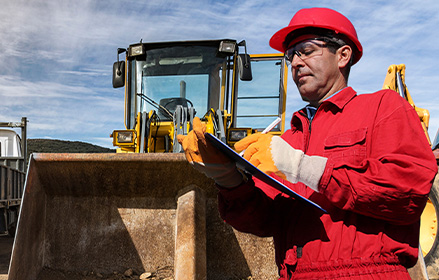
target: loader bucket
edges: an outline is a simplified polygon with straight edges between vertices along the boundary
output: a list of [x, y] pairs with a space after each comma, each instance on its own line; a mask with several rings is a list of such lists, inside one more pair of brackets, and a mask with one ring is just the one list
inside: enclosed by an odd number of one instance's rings
[[189, 165], [182, 154], [32, 154], [30, 161], [9, 270], [9, 280], [96, 279], [132, 279], [114, 277], [129, 272], [137, 276], [145, 272], [152, 273], [152, 279], [174, 279], [178, 280], [199, 279], [246, 279], [251, 276], [255, 279], [275, 279], [277, 275], [271, 238], [260, 238], [235, 231], [221, 220], [217, 211], [216, 189], [212, 180], [199, 173]]

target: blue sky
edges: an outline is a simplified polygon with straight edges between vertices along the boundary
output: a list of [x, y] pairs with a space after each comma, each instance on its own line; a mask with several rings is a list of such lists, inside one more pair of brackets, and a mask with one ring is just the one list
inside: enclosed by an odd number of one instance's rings
[[[0, 121], [18, 121], [25, 115], [29, 120], [28, 137], [81, 141], [112, 148], [110, 133], [115, 129], [123, 129], [123, 90], [112, 88], [111, 77], [112, 65], [116, 58], [116, 49], [142, 40], [146, 42], [231, 38], [239, 41], [245, 39], [250, 53], [273, 53], [267, 42], [274, 32], [288, 24], [293, 14], [299, 9], [316, 6], [333, 8], [346, 15], [354, 24], [364, 49], [364, 56], [352, 69], [349, 84], [360, 93], [372, 92], [381, 88], [389, 65], [406, 63], [406, 84], [417, 106], [428, 109], [431, 115], [429, 134], [433, 139], [439, 126], [439, 73], [437, 68], [439, 52], [439, 1], [434, 0], [418, 1], [395, 0], [383, 1], [263, 1], [255, 0], [233, 1], [157, 1], [111, 0], [107, 1], [89, 0], [0, 0], [0, 93]], [[305, 105], [300, 99], [294, 84], [289, 83], [287, 111], [289, 115]]]

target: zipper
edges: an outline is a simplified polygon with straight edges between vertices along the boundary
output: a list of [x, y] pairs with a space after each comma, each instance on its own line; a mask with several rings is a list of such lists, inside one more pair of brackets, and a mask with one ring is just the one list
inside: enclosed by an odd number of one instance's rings
[[[312, 127], [312, 123], [317, 114], [320, 107], [319, 105], [316, 109], [316, 111], [314, 114], [313, 118], [311, 119], [308, 118], [308, 114], [304, 112], [301, 111], [300, 113], [304, 118], [305, 121], [309, 123], [307, 125], [308, 129], [307, 134], [306, 136], [304, 132], [304, 135], [305, 139], [304, 140], [305, 145], [304, 149], [304, 153], [306, 153], [309, 147], [310, 138], [311, 138]], [[307, 126], [302, 126], [305, 127]]]
[[310, 120], [307, 118], [305, 119], [309, 122], [308, 129], [307, 137], [306, 142], [304, 154], [305, 152], [305, 155], [309, 147], [309, 144], [311, 136], [312, 120]]
[[[303, 118], [301, 119], [302, 125], [302, 126], [304, 129], [303, 133], [304, 141], [304, 148], [303, 152], [306, 154], [307, 151], [309, 146], [309, 141], [311, 134], [311, 125], [312, 121], [308, 119], [308, 118], [307, 114], [302, 111], [299, 111], [299, 113]], [[308, 129], [308, 131], [305, 130], [306, 126]]]

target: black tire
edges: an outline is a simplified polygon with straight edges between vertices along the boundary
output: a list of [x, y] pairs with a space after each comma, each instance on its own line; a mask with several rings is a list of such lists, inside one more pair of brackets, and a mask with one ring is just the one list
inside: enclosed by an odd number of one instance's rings
[[[435, 239], [431, 249], [424, 257], [424, 259], [427, 270], [430, 280], [439, 279], [439, 237], [438, 239], [439, 232], [439, 228], [437, 227]], [[439, 174], [437, 174], [434, 181], [432, 188], [429, 195], [429, 198], [435, 208], [436, 218], [439, 217]]]

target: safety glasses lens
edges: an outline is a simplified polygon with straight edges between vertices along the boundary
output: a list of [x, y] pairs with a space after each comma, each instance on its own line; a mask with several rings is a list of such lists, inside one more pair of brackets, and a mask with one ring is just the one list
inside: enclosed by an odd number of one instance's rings
[[321, 56], [323, 53], [323, 48], [327, 46], [324, 43], [316, 41], [316, 39], [312, 40], [310, 40], [301, 42], [288, 49], [285, 53], [285, 56], [287, 60], [291, 63], [294, 57], [294, 55], [297, 55], [300, 59], [305, 60], [309, 58], [317, 56]]

